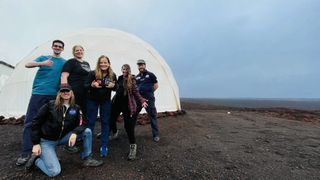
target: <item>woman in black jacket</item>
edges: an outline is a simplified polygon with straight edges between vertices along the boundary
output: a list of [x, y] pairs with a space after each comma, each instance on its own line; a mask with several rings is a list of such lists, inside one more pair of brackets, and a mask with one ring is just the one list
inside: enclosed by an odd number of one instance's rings
[[72, 91], [70, 86], [66, 85], [61, 86], [55, 101], [51, 101], [43, 106], [41, 108], [32, 123], [32, 137], [33, 147], [32, 149], [33, 155], [25, 166], [29, 170], [34, 164], [47, 175], [51, 177], [57, 176], [61, 171], [60, 164], [55, 150], [56, 146], [67, 144], [70, 146], [74, 146], [77, 139], [83, 139], [83, 151], [80, 156], [84, 159], [84, 166], [100, 166], [104, 162], [93, 159], [91, 151], [92, 147], [92, 135], [91, 130], [87, 128], [79, 106], [75, 104], [73, 91]]
[[100, 117], [101, 125], [101, 136], [100, 140], [101, 142], [100, 149], [100, 153], [101, 157], [106, 157], [108, 152], [108, 146], [109, 138], [108, 140], [109, 132], [109, 125], [111, 102], [111, 91], [116, 89], [115, 85], [117, 80], [115, 73], [114, 74], [110, 65], [110, 61], [108, 57], [103, 55], [98, 58], [95, 70], [90, 72], [86, 81], [85, 86], [88, 90], [87, 109], [87, 114], [88, 126], [92, 132], [94, 131], [95, 123], [97, 119], [98, 113], [98, 109]]

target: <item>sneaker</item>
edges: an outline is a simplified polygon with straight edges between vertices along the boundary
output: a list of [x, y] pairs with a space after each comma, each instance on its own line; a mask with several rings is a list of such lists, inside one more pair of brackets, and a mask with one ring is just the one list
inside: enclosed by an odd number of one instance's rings
[[77, 153], [80, 152], [80, 148], [79, 147], [75, 145], [71, 147], [72, 146], [65, 145], [63, 148], [63, 150], [71, 154]]
[[114, 140], [118, 139], [119, 135], [119, 130], [117, 130], [116, 133], [113, 133], [109, 136], [109, 140]]
[[33, 153], [27, 162], [25, 166], [25, 170], [28, 172], [32, 170], [34, 168], [36, 159], [40, 156], [33, 155]]
[[101, 147], [100, 150], [100, 156], [102, 157], [106, 157], [108, 153], [108, 148], [106, 147]]
[[137, 146], [136, 144], [130, 144], [130, 151], [128, 156], [128, 160], [134, 160], [136, 158]]
[[88, 167], [94, 167], [101, 166], [103, 163], [103, 161], [94, 159], [92, 156], [92, 154], [91, 154], [85, 158], [83, 164], [83, 166]]
[[157, 136], [153, 138], [154, 143], [155, 142], [159, 142], [160, 141], [160, 137], [158, 136]]
[[30, 158], [32, 156], [30, 155], [23, 156], [23, 155], [19, 157], [16, 162], [16, 165], [19, 166], [25, 165]]

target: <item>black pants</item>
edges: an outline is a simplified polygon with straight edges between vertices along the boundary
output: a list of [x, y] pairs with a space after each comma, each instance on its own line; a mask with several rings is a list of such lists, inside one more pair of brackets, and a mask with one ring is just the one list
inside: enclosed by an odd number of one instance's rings
[[128, 111], [124, 111], [123, 113], [124, 121], [124, 126], [128, 136], [129, 142], [130, 144], [134, 144], [136, 143], [135, 138], [135, 132], [136, 118], [132, 117], [130, 117], [130, 113], [128, 108], [127, 107]]
[[87, 96], [86, 91], [82, 90], [73, 90], [75, 98], [75, 103], [81, 107], [82, 112], [85, 118], [86, 117], [88, 116], [86, 116], [87, 112], [86, 106], [87, 102]]
[[116, 123], [116, 121], [121, 112], [124, 120], [124, 127], [128, 136], [129, 142], [131, 144], [135, 144], [135, 127], [137, 118], [134, 116], [130, 116], [130, 111], [128, 107], [128, 99], [127, 97], [123, 97], [123, 98], [116, 100], [114, 100], [112, 105], [111, 108], [110, 128], [113, 132], [116, 132], [117, 128]]
[[115, 96], [114, 96], [111, 103], [111, 108], [110, 123], [109, 122], [110, 128], [110, 132], [116, 133], [117, 131], [117, 123], [116, 123], [119, 116], [121, 112], [121, 110], [120, 103], [116, 103], [115, 100]]

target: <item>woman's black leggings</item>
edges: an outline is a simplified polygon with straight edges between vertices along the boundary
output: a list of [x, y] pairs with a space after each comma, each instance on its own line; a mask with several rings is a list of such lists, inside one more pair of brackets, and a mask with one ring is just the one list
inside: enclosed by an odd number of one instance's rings
[[117, 130], [116, 121], [121, 112], [124, 120], [124, 127], [128, 136], [129, 142], [131, 144], [135, 144], [135, 127], [137, 118], [134, 116], [131, 117], [130, 115], [130, 111], [128, 107], [128, 102], [126, 101], [122, 102], [114, 102], [112, 105], [111, 110], [110, 125], [110, 129], [115, 133]]
[[129, 142], [130, 144], [134, 144], [136, 143], [135, 138], [135, 132], [136, 118], [132, 117], [130, 117], [130, 116], [129, 109], [128, 111], [124, 113], [123, 111], [124, 125], [124, 126], [128, 136]]

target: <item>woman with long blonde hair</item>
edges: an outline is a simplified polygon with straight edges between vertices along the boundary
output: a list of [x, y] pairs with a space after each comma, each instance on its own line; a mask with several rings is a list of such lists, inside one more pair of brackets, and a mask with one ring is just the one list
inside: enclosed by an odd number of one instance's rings
[[128, 64], [124, 64], [121, 69], [123, 74], [118, 78], [118, 88], [116, 92], [115, 99], [112, 109], [112, 113], [116, 114], [120, 114], [122, 112], [124, 123], [125, 129], [128, 136], [130, 147], [129, 145], [129, 149], [128, 160], [134, 160], [136, 157], [137, 145], [135, 139], [135, 129], [136, 119], [134, 115], [136, 112], [137, 103], [141, 103], [142, 107], [147, 107], [147, 103], [145, 99], [141, 97], [137, 88], [135, 78], [131, 73], [131, 69]]
[[[68, 91], [68, 87], [67, 85], [65, 86], [66, 88], [59, 91], [56, 97], [55, 101], [54, 105], [55, 103], [55, 109], [57, 110], [62, 109], [64, 105], [70, 106], [74, 106], [75, 104], [75, 99], [74, 94], [72, 90]], [[62, 96], [67, 92], [68, 93], [70, 93], [70, 98], [66, 99]]]
[[81, 155], [84, 160], [83, 165], [86, 166], [99, 166], [103, 164], [103, 161], [92, 159], [92, 133], [90, 129], [86, 127], [85, 118], [82, 117], [82, 113], [80, 107], [74, 103], [74, 95], [69, 85], [62, 85], [56, 97], [55, 101], [53, 100], [42, 106], [35, 117], [32, 122], [32, 129], [31, 138], [33, 143], [32, 156], [26, 164], [26, 169], [29, 170], [35, 165], [44, 173], [48, 176], [51, 177], [57, 176], [61, 171], [61, 166], [56, 153], [56, 146], [63, 145], [74, 146], [77, 140], [82, 139], [83, 141], [83, 151]]
[[101, 157], [106, 157], [108, 152], [109, 132], [109, 126], [111, 103], [111, 90], [116, 91], [116, 83], [117, 81], [115, 73], [114, 74], [110, 65], [110, 60], [107, 56], [103, 55], [98, 58], [95, 70], [90, 72], [88, 76], [86, 81], [85, 86], [88, 90], [87, 109], [88, 127], [94, 132], [95, 123], [97, 119], [99, 109], [101, 124], [100, 153]]

